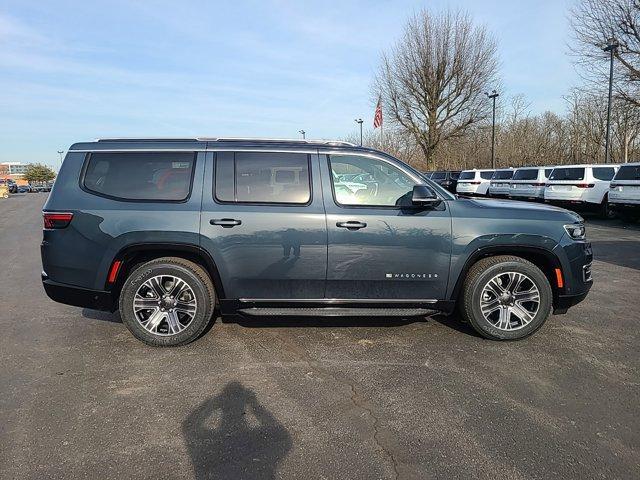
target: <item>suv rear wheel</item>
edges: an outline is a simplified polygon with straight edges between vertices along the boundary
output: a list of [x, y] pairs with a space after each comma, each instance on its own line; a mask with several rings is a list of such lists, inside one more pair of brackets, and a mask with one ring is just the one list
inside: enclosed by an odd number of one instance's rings
[[173, 257], [164, 257], [147, 262], [134, 269], [125, 282], [120, 295], [119, 310], [123, 322], [134, 336], [148, 345], [157, 346], [177, 346], [190, 343], [201, 335], [211, 321], [215, 304], [215, 295], [212, 283], [207, 273], [198, 265], [185, 259]]
[[551, 313], [553, 296], [550, 284], [544, 273], [531, 262], [516, 256], [496, 256], [480, 260], [472, 266], [465, 280], [461, 300], [461, 311], [464, 318], [480, 334], [486, 338], [500, 340], [515, 340], [529, 336], [541, 327]]

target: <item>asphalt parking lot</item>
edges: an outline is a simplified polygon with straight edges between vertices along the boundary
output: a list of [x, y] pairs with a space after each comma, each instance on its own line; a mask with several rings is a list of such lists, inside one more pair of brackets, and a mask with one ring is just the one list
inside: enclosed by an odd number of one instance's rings
[[483, 340], [458, 321], [440, 318], [402, 320], [376, 319], [289, 320], [218, 320], [210, 332], [196, 343], [176, 349], [153, 349], [133, 339], [117, 316], [57, 304], [47, 299], [40, 282], [41, 209], [46, 194], [23, 194], [0, 201], [0, 361], [0, 477], [4, 479], [50, 478], [345, 479], [406, 478], [638, 478], [640, 470], [640, 226], [626, 227], [618, 221], [589, 221], [588, 234], [594, 245], [594, 286], [587, 300], [563, 316], [552, 317], [534, 337], [520, 342], [502, 343]]

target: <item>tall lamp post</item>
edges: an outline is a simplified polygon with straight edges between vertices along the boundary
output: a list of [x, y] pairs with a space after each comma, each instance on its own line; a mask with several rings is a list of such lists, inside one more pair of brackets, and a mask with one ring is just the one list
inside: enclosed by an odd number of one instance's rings
[[305, 139], [306, 138], [306, 134], [305, 130], [299, 130], [298, 134], [299, 132], [302, 136], [302, 139]]
[[57, 151], [58, 155], [59, 153], [60, 161], [60, 168], [62, 165], [63, 159], [62, 154], [63, 156], [64, 151]]
[[363, 144], [363, 120], [360, 118], [356, 119], [354, 121], [359, 124], [360, 132], [360, 146], [364, 145]]
[[605, 163], [610, 163], [610, 128], [611, 116], [612, 94], [613, 72], [614, 56], [619, 46], [619, 42], [614, 38], [609, 38], [603, 50], [610, 53], [610, 65], [609, 80], [608, 95], [607, 118], [605, 142]]
[[491, 165], [494, 170], [495, 168], [495, 126], [496, 104], [496, 99], [499, 95], [495, 89], [490, 93], [485, 91], [485, 95], [490, 99], [492, 99], [493, 103], [492, 124], [492, 137], [491, 158]]

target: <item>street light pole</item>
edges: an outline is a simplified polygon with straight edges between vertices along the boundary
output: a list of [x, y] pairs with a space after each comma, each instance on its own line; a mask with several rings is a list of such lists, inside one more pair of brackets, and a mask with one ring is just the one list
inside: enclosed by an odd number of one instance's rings
[[305, 136], [306, 134], [305, 130], [299, 130], [299, 132], [302, 136], [302, 139], [304, 139], [307, 137]]
[[495, 170], [495, 127], [496, 105], [496, 99], [499, 95], [495, 89], [491, 93], [485, 92], [485, 95], [493, 101], [492, 125], [492, 136], [491, 157], [491, 167]]
[[609, 38], [607, 43], [603, 48], [604, 51], [610, 53], [610, 65], [609, 80], [608, 95], [607, 118], [605, 142], [605, 163], [610, 163], [610, 130], [611, 116], [612, 94], [613, 71], [614, 59], [614, 55], [620, 43], [614, 38]]
[[57, 151], [58, 155], [59, 153], [60, 161], [60, 168], [62, 165], [63, 159], [62, 154], [63, 156], [64, 151]]
[[360, 118], [356, 119], [354, 121], [359, 124], [360, 130], [360, 146], [364, 145], [363, 144], [363, 120]]

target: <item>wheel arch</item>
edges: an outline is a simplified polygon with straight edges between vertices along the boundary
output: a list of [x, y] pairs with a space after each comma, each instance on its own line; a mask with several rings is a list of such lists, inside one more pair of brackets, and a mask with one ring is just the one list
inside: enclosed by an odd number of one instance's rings
[[564, 270], [561, 262], [557, 255], [552, 251], [541, 247], [529, 246], [503, 245], [496, 245], [477, 248], [467, 259], [457, 278], [453, 288], [448, 298], [455, 303], [458, 299], [465, 279], [472, 266], [480, 260], [484, 258], [503, 255], [511, 255], [519, 257], [529, 261], [541, 269], [549, 281], [553, 294], [553, 302], [555, 306], [558, 296], [563, 292], [562, 288], [558, 287], [554, 269], [559, 268], [564, 276]]
[[139, 264], [162, 257], [177, 257], [194, 262], [200, 266], [207, 272], [213, 283], [217, 299], [224, 299], [225, 295], [223, 286], [219, 272], [213, 259], [207, 251], [196, 245], [190, 244], [155, 242], [153, 243], [139, 243], [126, 246], [117, 253], [112, 260], [111, 265], [118, 260], [122, 262], [116, 281], [111, 285], [106, 285], [106, 289], [111, 291], [114, 299], [118, 298], [123, 285], [130, 272]]

